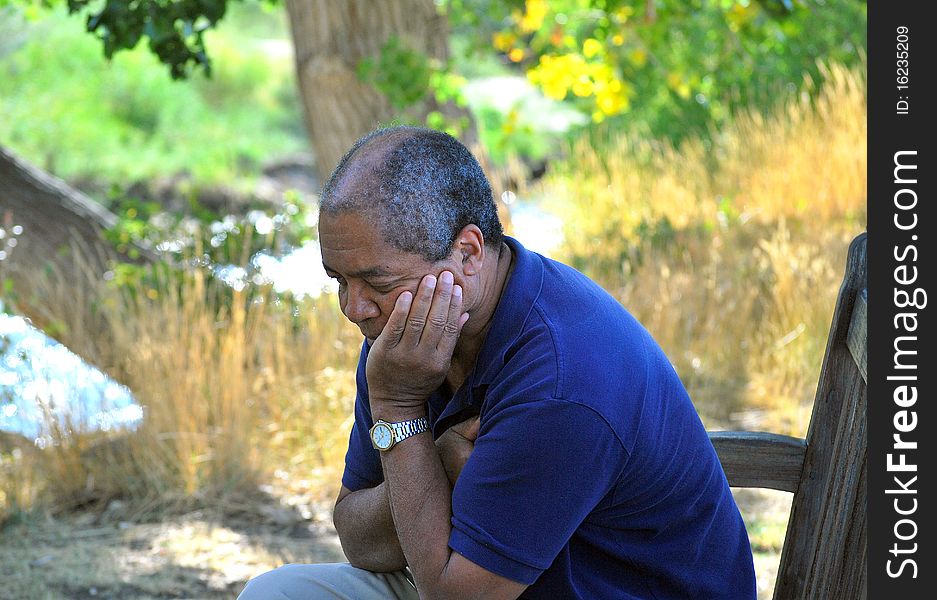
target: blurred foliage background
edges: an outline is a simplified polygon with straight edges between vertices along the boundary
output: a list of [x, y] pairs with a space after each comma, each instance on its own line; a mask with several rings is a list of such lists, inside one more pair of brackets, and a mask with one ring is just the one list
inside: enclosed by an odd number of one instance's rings
[[[89, 270], [82, 290], [65, 287], [53, 268], [13, 281], [0, 262], [4, 310], [18, 312], [131, 390], [146, 416], [136, 433], [89, 431], [75, 424], [46, 424], [49, 447], [0, 440], [0, 524], [40, 510], [54, 513], [127, 501], [123, 518], [143, 520], [194, 506], [241, 507], [258, 487], [280, 498], [330, 500], [337, 491], [351, 418], [359, 337], [317, 278], [315, 245], [315, 190], [331, 165], [317, 164], [294, 57], [289, 15], [316, 2], [266, 3], [213, 0], [0, 0], [0, 144], [85, 192], [119, 216], [106, 241], [125, 256], [144, 246], [158, 253], [156, 265], [114, 264], [104, 277]], [[538, 240], [551, 254], [595, 278], [645, 324], [671, 357], [708, 427], [760, 429], [804, 435], [848, 242], [866, 228], [866, 2], [818, 0], [436, 0], [449, 53], [442, 57], [422, 51], [403, 33], [382, 40], [377, 51], [352, 65], [354, 76], [391, 106], [394, 121], [419, 123], [453, 132], [471, 144], [491, 177], [509, 231]], [[288, 290], [261, 268], [266, 259], [303, 256], [297, 276], [311, 294]], [[776, 551], [784, 532], [775, 533], [754, 545]], [[14, 252], [8, 232], [0, 241], [6, 257]]]

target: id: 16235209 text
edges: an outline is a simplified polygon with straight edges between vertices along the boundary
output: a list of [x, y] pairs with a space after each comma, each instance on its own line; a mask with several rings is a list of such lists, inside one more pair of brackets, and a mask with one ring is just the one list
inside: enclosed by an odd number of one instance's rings
[[900, 115], [904, 115], [908, 114], [910, 103], [910, 81], [909, 77], [910, 55], [910, 43], [909, 28], [906, 26], [898, 26], [896, 30], [896, 80], [898, 95], [896, 106], [896, 113]]

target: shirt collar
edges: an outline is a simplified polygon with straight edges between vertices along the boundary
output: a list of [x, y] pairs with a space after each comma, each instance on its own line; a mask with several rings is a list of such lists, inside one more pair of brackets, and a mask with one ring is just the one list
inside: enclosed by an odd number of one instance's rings
[[442, 411], [437, 423], [440, 429], [438, 434], [450, 425], [465, 419], [469, 413], [477, 414], [485, 397], [485, 388], [497, 377], [503, 366], [505, 352], [519, 335], [540, 294], [543, 281], [543, 260], [541, 256], [528, 250], [516, 239], [505, 236], [505, 242], [513, 253], [514, 265], [495, 310], [489, 330], [468, 380], [456, 393]]
[[512, 251], [514, 259], [514, 266], [502, 293], [493, 316], [490, 328], [476, 361], [472, 374], [472, 387], [490, 384], [501, 370], [504, 352], [522, 332], [523, 327], [541, 292], [543, 281], [543, 260], [541, 256], [527, 249], [516, 239], [505, 236], [505, 242]]

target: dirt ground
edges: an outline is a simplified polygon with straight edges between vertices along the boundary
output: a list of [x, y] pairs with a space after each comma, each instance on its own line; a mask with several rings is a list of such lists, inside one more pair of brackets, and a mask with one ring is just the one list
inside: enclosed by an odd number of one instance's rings
[[0, 599], [211, 599], [234, 598], [249, 578], [285, 563], [342, 561], [344, 557], [327, 512], [320, 511], [307, 518], [287, 510], [276, 509], [258, 513], [256, 521], [240, 518], [216, 519], [199, 511], [167, 518], [157, 523], [103, 522], [98, 515], [83, 513], [59, 519], [25, 523], [7, 527], [0, 535]]
[[[116, 509], [99, 514], [84, 512], [54, 519], [34, 519], [5, 527], [0, 533], [0, 599], [116, 599], [124, 600], [209, 599], [234, 598], [250, 577], [288, 562], [341, 562], [344, 558], [330, 518], [330, 505], [307, 505], [301, 509], [276, 504], [256, 507], [253, 511], [219, 519], [201, 510], [167, 518], [155, 523], [133, 523], [112, 518]], [[735, 494], [752, 536], [760, 598], [770, 599], [777, 568], [780, 545], [790, 506], [790, 495], [758, 490], [738, 490]]]

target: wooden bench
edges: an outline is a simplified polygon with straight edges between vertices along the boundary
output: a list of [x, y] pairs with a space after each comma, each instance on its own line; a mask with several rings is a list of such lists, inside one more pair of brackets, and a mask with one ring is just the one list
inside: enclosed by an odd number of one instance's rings
[[867, 546], [866, 492], [867, 406], [866, 379], [867, 275], [866, 236], [864, 232], [850, 244], [845, 274], [836, 305], [806, 440], [777, 434], [748, 432], [714, 432], [710, 435], [731, 486], [777, 489], [794, 493], [774, 594], [774, 600], [815, 599], [865, 599], [867, 594], [866, 568]]

